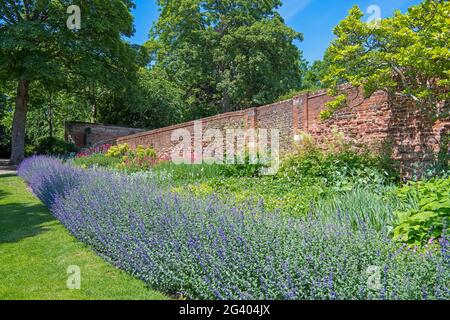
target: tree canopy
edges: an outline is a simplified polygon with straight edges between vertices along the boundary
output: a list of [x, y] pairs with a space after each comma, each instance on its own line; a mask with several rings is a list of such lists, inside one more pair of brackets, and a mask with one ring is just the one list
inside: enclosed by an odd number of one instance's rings
[[98, 119], [104, 123], [112, 123], [129, 127], [153, 129], [171, 125], [181, 122], [186, 118], [186, 105], [183, 99], [184, 92], [173, 82], [168, 80], [167, 75], [164, 70], [157, 68], [150, 69], [140, 67], [133, 85], [123, 87], [121, 90], [116, 90], [103, 97], [99, 101], [99, 112]]
[[87, 80], [108, 85], [119, 85], [125, 80], [126, 71], [133, 67], [135, 56], [129, 45], [121, 37], [130, 36], [133, 32], [133, 18], [130, 11], [134, 4], [129, 0], [113, 0], [109, 1], [99, 0], [80, 0], [75, 2], [81, 9], [81, 29], [74, 31], [69, 29], [67, 25], [68, 16], [67, 11], [68, 6], [74, 4], [73, 1], [57, 0], [5, 0], [0, 3], [0, 80], [18, 83], [12, 133], [12, 160], [19, 163], [24, 155], [25, 126], [30, 87], [38, 80], [42, 85], [54, 88], [64, 88], [70, 85], [82, 92]]
[[252, 1], [248, 0], [179, 0], [167, 1], [159, 0], [161, 13], [151, 32], [151, 40], [145, 45], [154, 55], [154, 65], [165, 69], [170, 80], [175, 82], [184, 92], [184, 97], [194, 118], [212, 114], [240, 109], [275, 101], [277, 97], [301, 86], [300, 61], [301, 53], [293, 42], [302, 39], [302, 35], [287, 26], [276, 9], [282, 4], [279, 0]]
[[[325, 84], [333, 89], [333, 93], [338, 93], [339, 84], [346, 82], [363, 87], [366, 95], [370, 95], [377, 90], [383, 90], [394, 95], [409, 97], [425, 108], [436, 118], [448, 116], [449, 109], [450, 87], [450, 2], [438, 0], [426, 0], [416, 6], [412, 6], [405, 14], [397, 11], [393, 17], [383, 19], [379, 24], [369, 24], [362, 21], [363, 12], [357, 7], [352, 8], [348, 15], [334, 30], [336, 37], [332, 42], [326, 53], [329, 63], [324, 80]], [[330, 105], [332, 109], [340, 105], [335, 103]], [[332, 110], [327, 110], [324, 115], [330, 115]], [[343, 101], [341, 94], [336, 101]]]

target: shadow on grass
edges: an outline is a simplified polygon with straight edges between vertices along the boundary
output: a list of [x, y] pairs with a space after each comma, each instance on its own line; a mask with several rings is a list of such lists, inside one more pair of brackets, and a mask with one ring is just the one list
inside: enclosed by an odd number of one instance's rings
[[[10, 243], [17, 242], [25, 238], [32, 237], [46, 231], [48, 229], [41, 224], [55, 220], [48, 211], [47, 207], [40, 203], [34, 203], [29, 200], [29, 198], [25, 198], [23, 202], [19, 202], [22, 200], [20, 196], [16, 196], [15, 193], [7, 189], [0, 189], [0, 200], [11, 196], [11, 201], [6, 204], [0, 205], [0, 243]], [[0, 175], [0, 185], [2, 182], [2, 178], [15, 177], [16, 175], [13, 174], [9, 175]]]
[[2, 171], [0, 171], [0, 178], [6, 178], [17, 177], [17, 174], [11, 173], [2, 173]]
[[50, 214], [45, 206], [41, 204], [29, 205], [18, 203], [13, 203], [11, 204], [0, 206], [0, 243], [13, 242], [17, 242], [25, 238], [32, 237], [48, 230], [47, 228], [41, 225], [54, 219]]
[[11, 194], [11, 193], [4, 190], [0, 190], [0, 199], [2, 199]]

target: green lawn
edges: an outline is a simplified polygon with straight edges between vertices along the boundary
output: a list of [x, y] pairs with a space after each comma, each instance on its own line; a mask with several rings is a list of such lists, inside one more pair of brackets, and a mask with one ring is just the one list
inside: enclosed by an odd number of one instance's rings
[[[13, 175], [0, 175], [0, 299], [168, 299], [165, 295], [151, 290], [142, 282], [120, 270], [108, 264], [87, 247], [72, 236], [68, 232], [60, 223], [51, 216], [47, 208], [27, 190], [26, 186], [22, 179]], [[68, 279], [67, 268], [72, 265], [79, 266], [81, 271], [81, 288], [72, 290], [68, 289], [66, 284]]]

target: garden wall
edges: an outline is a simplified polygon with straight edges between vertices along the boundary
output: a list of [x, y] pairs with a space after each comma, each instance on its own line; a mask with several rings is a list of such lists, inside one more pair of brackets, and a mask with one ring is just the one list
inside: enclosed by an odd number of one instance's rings
[[[244, 129], [253, 128], [276, 129], [280, 130], [280, 143], [281, 155], [291, 151], [299, 131], [307, 132], [321, 141], [334, 130], [343, 132], [348, 138], [358, 143], [369, 145], [373, 148], [378, 148], [384, 145], [391, 145], [393, 158], [401, 161], [404, 172], [411, 173], [413, 164], [419, 160], [427, 162], [431, 161], [434, 155], [439, 149], [440, 139], [444, 132], [450, 132], [450, 120], [433, 123], [411, 101], [397, 98], [393, 99], [383, 92], [376, 92], [369, 98], [364, 98], [361, 90], [356, 88], [348, 88], [348, 106], [336, 112], [333, 117], [325, 121], [319, 119], [320, 112], [324, 107], [325, 103], [333, 99], [323, 90], [312, 93], [306, 93], [285, 101], [250, 109], [221, 114], [215, 116], [202, 119], [203, 132], [210, 128], [222, 130], [224, 137], [226, 129]], [[117, 143], [127, 143], [134, 147], [140, 144], [147, 146], [152, 146], [161, 154], [169, 154], [179, 141], [172, 141], [171, 136], [173, 131], [180, 128], [187, 129], [194, 136], [194, 121], [117, 138]]]
[[117, 126], [112, 126], [100, 124], [77, 122], [68, 122], [65, 126], [65, 140], [74, 143], [76, 146], [81, 148], [86, 147], [90, 147], [108, 143], [114, 143], [117, 138], [123, 136], [145, 131], [147, 130], [141, 129], [129, 128]]

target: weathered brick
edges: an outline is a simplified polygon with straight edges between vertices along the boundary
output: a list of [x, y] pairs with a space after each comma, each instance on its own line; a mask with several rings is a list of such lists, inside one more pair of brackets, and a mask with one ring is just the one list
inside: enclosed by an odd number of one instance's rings
[[[413, 161], [431, 161], [435, 152], [439, 149], [439, 142], [441, 137], [450, 130], [450, 119], [442, 120], [435, 123], [409, 100], [397, 97], [390, 97], [385, 93], [380, 91], [365, 99], [360, 89], [347, 86], [348, 98], [348, 106], [336, 112], [331, 119], [322, 122], [318, 117], [326, 103], [333, 100], [324, 90], [298, 96], [293, 99], [255, 108], [222, 114], [202, 119], [203, 133], [209, 129], [219, 129], [225, 139], [226, 129], [248, 129], [252, 128], [275, 129], [280, 130], [280, 142], [281, 154], [291, 152], [295, 135], [301, 130], [307, 132], [316, 138], [319, 142], [330, 135], [334, 129], [340, 131], [350, 139], [359, 144], [364, 144], [375, 148], [384, 142], [390, 141], [393, 147], [392, 156], [402, 162], [402, 171], [406, 174], [412, 174]], [[159, 153], [169, 154], [177, 143], [171, 140], [172, 132], [177, 129], [186, 129], [193, 138], [194, 121], [145, 132], [140, 132], [127, 136], [129, 128], [112, 127], [91, 125], [93, 141], [117, 138], [117, 143], [128, 143], [133, 147], [140, 144], [154, 147]], [[71, 125], [68, 129], [68, 137], [80, 145], [85, 136], [83, 130], [89, 125]], [[246, 144], [248, 139], [244, 137]]]

